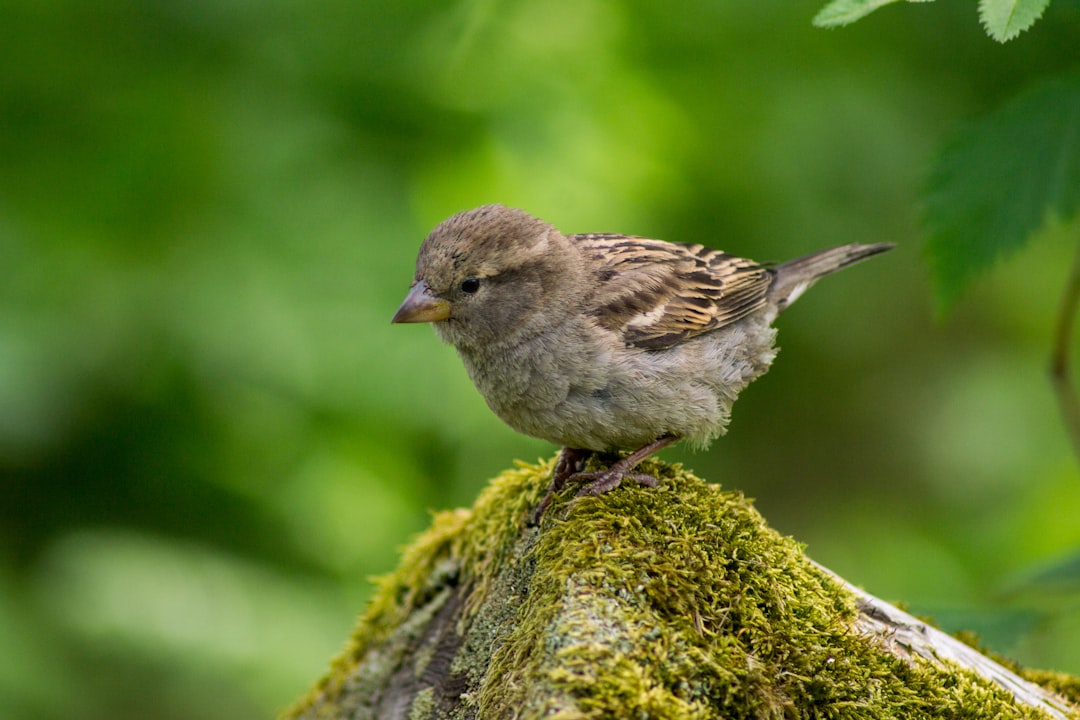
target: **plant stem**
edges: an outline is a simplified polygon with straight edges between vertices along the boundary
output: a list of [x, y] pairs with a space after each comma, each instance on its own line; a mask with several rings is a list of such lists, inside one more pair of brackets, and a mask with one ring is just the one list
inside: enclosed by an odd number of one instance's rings
[[1062, 298], [1051, 359], [1051, 375], [1061, 408], [1062, 415], [1076, 455], [1080, 461], [1080, 405], [1071, 371], [1071, 339], [1080, 300], [1080, 245], [1078, 247]]

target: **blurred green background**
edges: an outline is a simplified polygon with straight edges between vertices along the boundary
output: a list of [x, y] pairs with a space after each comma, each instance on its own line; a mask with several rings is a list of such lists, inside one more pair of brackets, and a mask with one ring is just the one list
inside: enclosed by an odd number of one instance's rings
[[456, 358], [426, 327], [388, 324], [411, 279], [416, 249], [432, 225], [453, 212], [491, 201], [523, 207], [569, 232], [611, 231], [706, 243], [758, 260], [781, 260], [844, 241], [893, 241], [899, 250], [825, 281], [781, 319], [779, 361], [737, 403], [731, 431], [707, 452], [667, 451], [715, 482], [747, 492], [774, 526], [806, 543], [812, 557], [870, 591], [956, 628], [975, 628], [992, 647], [1030, 665], [1080, 673], [1080, 480], [1046, 374], [1052, 327], [1079, 226], [1059, 227], [984, 279], [945, 317], [935, 321], [919, 239], [919, 190], [935, 151], [951, 133], [1037, 79], [1077, 63], [1080, 6], [1059, 0], [1031, 31], [1005, 46], [990, 41], [978, 26], [974, 2], [892, 6], [843, 31], [811, 28], [818, 0], [733, 2], [336, 0], [88, 3], [50, 0], [0, 3], [0, 694], [3, 719], [270, 717], [321, 676], [369, 595], [368, 577], [395, 567], [397, 548], [427, 524], [429, 510], [470, 504], [487, 479], [520, 458], [548, 457], [555, 448], [511, 432], [487, 410]]

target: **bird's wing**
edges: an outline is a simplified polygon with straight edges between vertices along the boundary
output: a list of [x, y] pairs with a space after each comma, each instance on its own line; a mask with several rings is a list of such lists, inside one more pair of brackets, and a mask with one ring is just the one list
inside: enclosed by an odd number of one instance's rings
[[772, 280], [772, 272], [761, 264], [700, 245], [681, 244], [621, 235], [587, 234], [568, 236], [597, 266], [595, 281], [596, 293], [591, 301], [592, 313], [601, 326], [621, 334], [628, 345], [649, 349], [664, 349], [681, 341], [736, 322], [764, 305], [768, 288]]

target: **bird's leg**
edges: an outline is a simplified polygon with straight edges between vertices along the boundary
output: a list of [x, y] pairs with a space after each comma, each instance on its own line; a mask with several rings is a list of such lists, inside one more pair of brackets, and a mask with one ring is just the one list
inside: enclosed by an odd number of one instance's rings
[[555, 493], [559, 492], [565, 485], [568, 479], [576, 475], [584, 468], [584, 464], [594, 452], [590, 450], [564, 447], [559, 455], [547, 493], [535, 509], [532, 516], [532, 524], [537, 524], [551, 501]]
[[594, 454], [592, 450], [564, 447], [561, 451], [553, 473], [552, 485], [557, 484], [556, 492], [562, 488], [570, 477], [584, 469], [586, 461]]
[[605, 470], [590, 472], [577, 472], [567, 480], [592, 480], [577, 493], [578, 497], [586, 495], [600, 495], [618, 487], [623, 480], [628, 478], [647, 486], [655, 486], [658, 482], [656, 478], [645, 473], [636, 473], [632, 471], [642, 460], [676, 441], [677, 437], [670, 435], [665, 435], [641, 447], [615, 463]]

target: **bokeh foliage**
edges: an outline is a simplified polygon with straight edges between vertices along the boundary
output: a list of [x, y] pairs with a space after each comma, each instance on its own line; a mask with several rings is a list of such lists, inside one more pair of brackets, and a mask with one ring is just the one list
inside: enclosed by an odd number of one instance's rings
[[54, 1], [0, 4], [0, 570], [0, 654], [0, 713], [4, 718], [263, 718], [299, 695], [343, 641], [369, 590], [366, 577], [395, 565], [395, 548], [427, 523], [427, 509], [471, 503], [483, 482], [517, 457], [534, 458], [555, 449], [507, 430], [485, 408], [453, 354], [425, 328], [387, 324], [410, 279], [416, 247], [430, 226], [452, 212], [493, 200], [523, 207], [569, 231], [617, 231], [711, 244], [758, 259], [778, 260], [851, 240], [897, 242], [899, 250], [822, 283], [780, 321], [782, 352], [774, 369], [739, 400], [731, 432], [707, 453], [669, 452], [712, 480], [747, 491], [774, 525], [808, 544], [811, 556], [879, 596], [899, 600], [1032, 665], [1080, 673], [1080, 481], [1043, 371], [1057, 300], [1078, 230], [1068, 218], [1041, 228], [1042, 239], [987, 275], [936, 324], [920, 243], [920, 195], [939, 147], [1047, 77], [1069, 73], [1080, 45], [1080, 12], [1074, 2], [1056, 1], [1030, 30], [1003, 47], [987, 39], [964, 4], [898, 5], [838, 32], [814, 29], [815, 2], [718, 2], [466, 1], [87, 3]]

